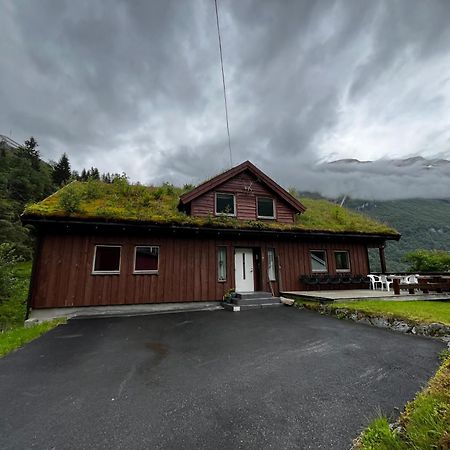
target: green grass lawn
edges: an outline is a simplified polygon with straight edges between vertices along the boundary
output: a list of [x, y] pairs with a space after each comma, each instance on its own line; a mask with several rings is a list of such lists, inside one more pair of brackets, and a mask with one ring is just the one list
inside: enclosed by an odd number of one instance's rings
[[14, 273], [15, 279], [13, 292], [10, 298], [0, 303], [0, 357], [1, 357], [30, 341], [36, 338], [64, 321], [57, 320], [40, 324], [26, 328], [24, 326], [24, 322], [26, 311], [26, 301], [28, 293], [29, 283], [31, 272], [31, 262], [23, 262], [17, 264], [14, 269]]
[[372, 315], [382, 315], [382, 316], [409, 320], [421, 323], [426, 323], [439, 322], [450, 326], [450, 302], [426, 301], [392, 301], [362, 300], [351, 302], [340, 302], [329, 305], [330, 308], [343, 308], [360, 311]]

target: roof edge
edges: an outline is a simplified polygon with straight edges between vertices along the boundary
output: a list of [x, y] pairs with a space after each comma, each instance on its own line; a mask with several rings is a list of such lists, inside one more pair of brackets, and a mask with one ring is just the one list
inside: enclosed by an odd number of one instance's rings
[[171, 224], [157, 224], [153, 222], [135, 221], [119, 221], [84, 219], [77, 218], [71, 219], [66, 217], [56, 218], [41, 217], [23, 214], [19, 217], [24, 225], [57, 225], [68, 226], [73, 225], [92, 226], [123, 227], [143, 228], [159, 230], [169, 230], [192, 231], [198, 233], [203, 232], [238, 233], [245, 234], [274, 235], [306, 237], [337, 237], [377, 239], [398, 241], [401, 237], [400, 233], [394, 234], [354, 232], [339, 232], [315, 230], [287, 230], [244, 228], [235, 228], [203, 226], [195, 226]]

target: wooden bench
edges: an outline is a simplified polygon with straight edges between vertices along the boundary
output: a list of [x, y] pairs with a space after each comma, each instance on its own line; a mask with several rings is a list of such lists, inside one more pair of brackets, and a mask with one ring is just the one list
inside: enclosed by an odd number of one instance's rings
[[435, 281], [421, 280], [417, 283], [410, 284], [406, 283], [400, 283], [400, 279], [394, 279], [393, 282], [394, 295], [400, 295], [401, 289], [408, 290], [409, 294], [414, 294], [416, 290], [421, 290], [424, 294], [428, 294], [431, 291], [438, 293], [446, 292], [450, 292], [450, 280]]

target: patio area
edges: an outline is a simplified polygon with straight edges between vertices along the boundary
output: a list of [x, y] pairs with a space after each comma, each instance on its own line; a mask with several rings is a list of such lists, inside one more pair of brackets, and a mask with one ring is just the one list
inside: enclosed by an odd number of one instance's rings
[[353, 301], [372, 299], [391, 301], [409, 301], [426, 300], [435, 301], [450, 300], [450, 293], [408, 294], [408, 292], [404, 291], [399, 295], [395, 295], [393, 290], [388, 291], [384, 290], [360, 289], [347, 289], [349, 290], [344, 290], [290, 291], [284, 291], [280, 293], [281, 296], [290, 297], [295, 297], [300, 299], [323, 302], [340, 301]]

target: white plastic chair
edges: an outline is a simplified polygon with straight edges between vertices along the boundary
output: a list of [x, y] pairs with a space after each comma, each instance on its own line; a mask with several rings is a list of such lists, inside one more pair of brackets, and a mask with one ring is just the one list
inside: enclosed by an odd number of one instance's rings
[[368, 277], [370, 280], [371, 285], [371, 289], [376, 290], [377, 283], [378, 284], [380, 285], [380, 289], [382, 289], [382, 283], [380, 277], [376, 275], [373, 275], [369, 274]]
[[406, 283], [409, 284], [414, 284], [418, 283], [418, 275], [408, 275], [410, 276], [406, 277]]
[[391, 291], [390, 290], [390, 286], [393, 282], [393, 279], [389, 280], [386, 275], [381, 275], [380, 278], [381, 283], [382, 287], [382, 291], [384, 286], [385, 287], [387, 292]]

